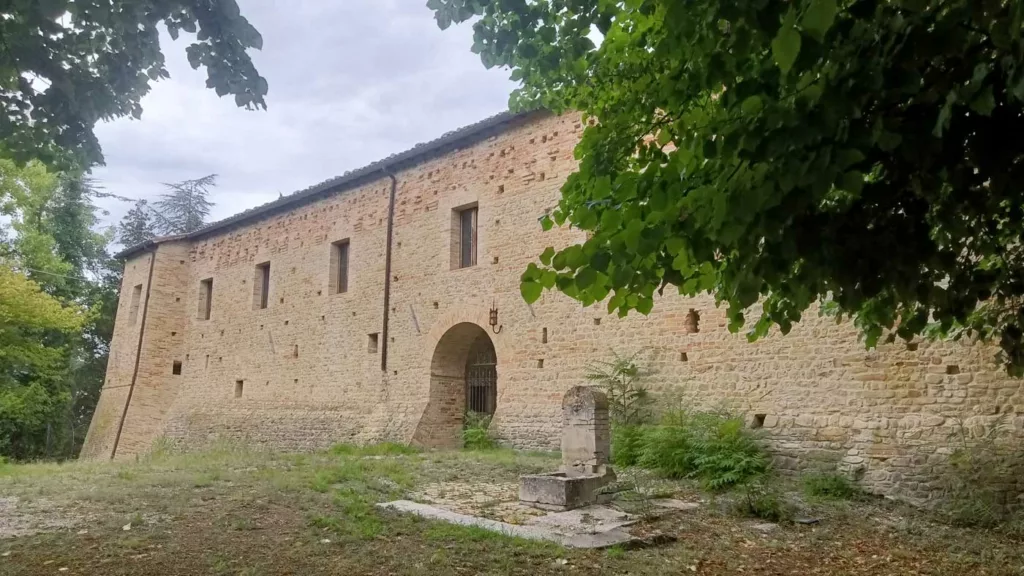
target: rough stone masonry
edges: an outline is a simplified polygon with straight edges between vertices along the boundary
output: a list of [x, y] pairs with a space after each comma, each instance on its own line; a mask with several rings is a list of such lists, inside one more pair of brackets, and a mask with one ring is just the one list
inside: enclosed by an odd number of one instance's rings
[[502, 114], [395, 156], [182, 236], [129, 248], [106, 380], [82, 455], [93, 458], [128, 458], [148, 451], [158, 439], [196, 447], [224, 438], [285, 450], [311, 450], [339, 442], [406, 441], [431, 446], [456, 444], [466, 407], [493, 413], [492, 429], [501, 441], [521, 448], [558, 449], [563, 393], [583, 383], [586, 363], [641, 349], [655, 372], [650, 388], [693, 406], [726, 407], [746, 415], [751, 426], [764, 429], [781, 469], [817, 466], [848, 471], [874, 492], [921, 499], [932, 493], [934, 474], [949, 451], [948, 435], [959, 418], [975, 436], [1001, 419], [1018, 438], [1024, 438], [1024, 388], [994, 363], [992, 347], [948, 342], [885, 345], [867, 351], [851, 326], [809, 313], [792, 332], [748, 344], [742, 334], [730, 334], [712, 298], [661, 297], [650, 316], [609, 317], [601, 306], [586, 308], [559, 293], [547, 293], [531, 307], [519, 296], [519, 275], [548, 246], [560, 247], [584, 239], [583, 232], [566, 227], [543, 233], [537, 219], [558, 202], [560, 185], [575, 167], [573, 149], [583, 130], [579, 115]]

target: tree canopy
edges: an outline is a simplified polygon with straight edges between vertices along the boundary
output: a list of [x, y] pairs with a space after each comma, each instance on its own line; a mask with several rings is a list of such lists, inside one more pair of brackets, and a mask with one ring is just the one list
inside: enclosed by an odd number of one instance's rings
[[175, 40], [182, 31], [195, 34], [195, 40], [185, 49], [192, 68], [206, 67], [207, 85], [220, 96], [232, 94], [238, 106], [264, 109], [268, 83], [256, 70], [246, 50], [262, 48], [262, 36], [241, 14], [235, 0], [144, 0], [128, 3], [99, 0], [13, 0], [0, 9], [0, 147], [0, 156], [26, 162], [35, 158], [46, 163], [77, 164], [88, 167], [103, 161], [101, 149], [93, 130], [96, 122], [129, 115], [138, 118], [142, 115], [141, 98], [150, 90], [150, 82], [169, 77], [160, 48], [158, 25], [164, 25]]
[[108, 195], [96, 189], [89, 180], [77, 174], [50, 173], [39, 161], [20, 167], [9, 160], [0, 160], [0, 319], [0, 455], [26, 459], [40, 456], [63, 457], [73, 455], [81, 444], [102, 385], [112, 331], [121, 272], [105, 251], [113, 235], [95, 231], [98, 223], [93, 198]]
[[150, 213], [150, 209], [146, 200], [138, 200], [122, 219], [118, 227], [117, 239], [123, 246], [128, 247], [139, 245], [155, 237], [153, 218]]
[[563, 185], [561, 202], [540, 220], [544, 227], [570, 225], [591, 232], [583, 244], [545, 252], [523, 273], [521, 289], [527, 301], [537, 300], [543, 289], [556, 288], [586, 304], [607, 300], [608, 311], [648, 313], [658, 292], [670, 288], [688, 296], [707, 291], [728, 306], [729, 328], [757, 339], [777, 325], [784, 334], [819, 300], [840, 317], [851, 316], [871, 347], [882, 337], [967, 336], [998, 340], [1009, 373], [1024, 374], [1024, 161], [1024, 113], [1024, 3], [1014, 0], [690, 0], [429, 0], [440, 26], [475, 19], [473, 48], [487, 66], [506, 66], [523, 85], [511, 98], [512, 107], [544, 106], [556, 111], [579, 110], [591, 119], [576, 150], [580, 168]]
[[169, 191], [161, 196], [160, 200], [156, 202], [156, 209], [153, 213], [157, 216], [154, 223], [158, 231], [163, 234], [184, 234], [194, 232], [203, 226], [213, 205], [208, 199], [209, 189], [216, 186], [217, 174], [211, 174], [200, 178], [163, 184]]
[[52, 339], [69, 333], [81, 327], [84, 318], [72, 308], [66, 308], [55, 298], [41, 291], [38, 285], [0, 262], [0, 455], [24, 457], [40, 453], [47, 425], [71, 398], [65, 383], [68, 360], [66, 347], [53, 345]]

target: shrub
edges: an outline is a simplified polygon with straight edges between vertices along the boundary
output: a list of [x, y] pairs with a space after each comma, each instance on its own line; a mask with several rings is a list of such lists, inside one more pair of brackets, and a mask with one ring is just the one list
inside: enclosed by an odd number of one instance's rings
[[768, 470], [769, 460], [760, 443], [746, 427], [743, 419], [733, 416], [725, 417], [708, 414], [703, 418], [708, 433], [697, 437], [696, 448], [698, 455], [695, 461], [698, 468], [698, 475], [709, 489], [719, 489], [743, 483], [762, 475]]
[[636, 464], [671, 478], [697, 478], [707, 489], [720, 490], [746, 483], [765, 474], [769, 468], [769, 459], [759, 441], [739, 417], [714, 413], [677, 411], [667, 414], [660, 425], [638, 428], [619, 440], [620, 445], [626, 446], [627, 456], [639, 445], [639, 455], [636, 459]]
[[629, 513], [644, 519], [648, 519], [654, 516], [655, 508], [652, 499], [659, 497], [670, 497], [670, 494], [657, 494], [656, 488], [648, 472], [633, 467], [623, 472], [618, 481], [618, 485], [627, 488], [616, 493], [615, 497], [620, 508]]
[[611, 443], [611, 460], [616, 466], [627, 467], [637, 465], [643, 451], [645, 439], [646, 428], [641, 426], [614, 426], [612, 430]]
[[608, 398], [610, 419], [613, 426], [633, 426], [646, 423], [650, 420], [653, 401], [643, 383], [653, 372], [641, 365], [637, 358], [644, 350], [640, 350], [625, 358], [614, 351], [612, 361], [598, 361], [587, 364], [585, 378], [594, 383], [604, 391]]
[[944, 471], [940, 474], [939, 483], [942, 489], [942, 501], [938, 510], [950, 524], [967, 527], [995, 527], [1013, 519], [1015, 500], [1018, 489], [1017, 479], [1024, 476], [1024, 459], [1018, 449], [1014, 449], [1012, 442], [1005, 441], [1005, 417], [1001, 416], [980, 434], [977, 440], [969, 440], [963, 420], [956, 419], [954, 428], [949, 438], [953, 448]]
[[608, 396], [610, 417], [612, 425], [612, 462], [619, 467], [640, 466], [671, 478], [698, 478], [708, 489], [719, 490], [744, 483], [765, 473], [769, 461], [762, 447], [740, 418], [717, 413], [684, 410], [679, 402], [661, 415], [659, 424], [652, 425], [654, 400], [642, 383], [653, 373], [638, 361], [641, 350], [628, 357], [613, 352], [612, 360], [588, 364], [586, 378], [602, 388]]
[[773, 485], [769, 483], [767, 478], [762, 478], [743, 486], [741, 497], [736, 503], [737, 511], [743, 515], [758, 518], [772, 522], [778, 522], [790, 520], [793, 514], [793, 508]]
[[802, 481], [804, 492], [811, 497], [838, 500], [852, 500], [857, 499], [863, 495], [859, 487], [847, 477], [840, 474], [819, 472], [805, 476]]
[[695, 438], [698, 431], [688, 425], [659, 425], [646, 427], [642, 441], [641, 453], [636, 464], [671, 478], [683, 478], [695, 476], [697, 472]]
[[496, 443], [490, 435], [488, 430], [491, 419], [490, 415], [469, 411], [465, 415], [462, 435], [464, 448], [470, 450], [486, 450], [496, 448]]

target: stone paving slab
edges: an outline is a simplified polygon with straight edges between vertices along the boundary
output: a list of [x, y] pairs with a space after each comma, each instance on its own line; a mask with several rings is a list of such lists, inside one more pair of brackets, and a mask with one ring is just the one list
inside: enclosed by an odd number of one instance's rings
[[565, 535], [595, 534], [607, 532], [635, 523], [637, 519], [631, 515], [602, 505], [593, 505], [568, 511], [550, 513], [532, 518], [526, 521], [526, 525], [546, 527]]
[[689, 511], [695, 510], [699, 508], [701, 504], [694, 502], [688, 502], [675, 499], [655, 499], [651, 501], [654, 506], [676, 510]]
[[535, 525], [517, 525], [454, 512], [426, 504], [403, 500], [399, 500], [376, 505], [379, 507], [417, 515], [425, 518], [439, 520], [465, 526], [475, 526], [513, 537], [549, 541], [573, 548], [602, 548], [631, 542], [635, 538], [618, 527], [611, 528], [603, 532], [593, 533], [578, 533], [566, 534], [549, 526]]

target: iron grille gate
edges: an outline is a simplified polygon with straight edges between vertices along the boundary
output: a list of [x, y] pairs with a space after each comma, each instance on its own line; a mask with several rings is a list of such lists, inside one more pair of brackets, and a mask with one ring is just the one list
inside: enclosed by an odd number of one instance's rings
[[474, 343], [470, 350], [466, 367], [466, 405], [468, 410], [479, 413], [493, 415], [496, 408], [496, 354], [489, 338], [485, 335], [481, 335]]

